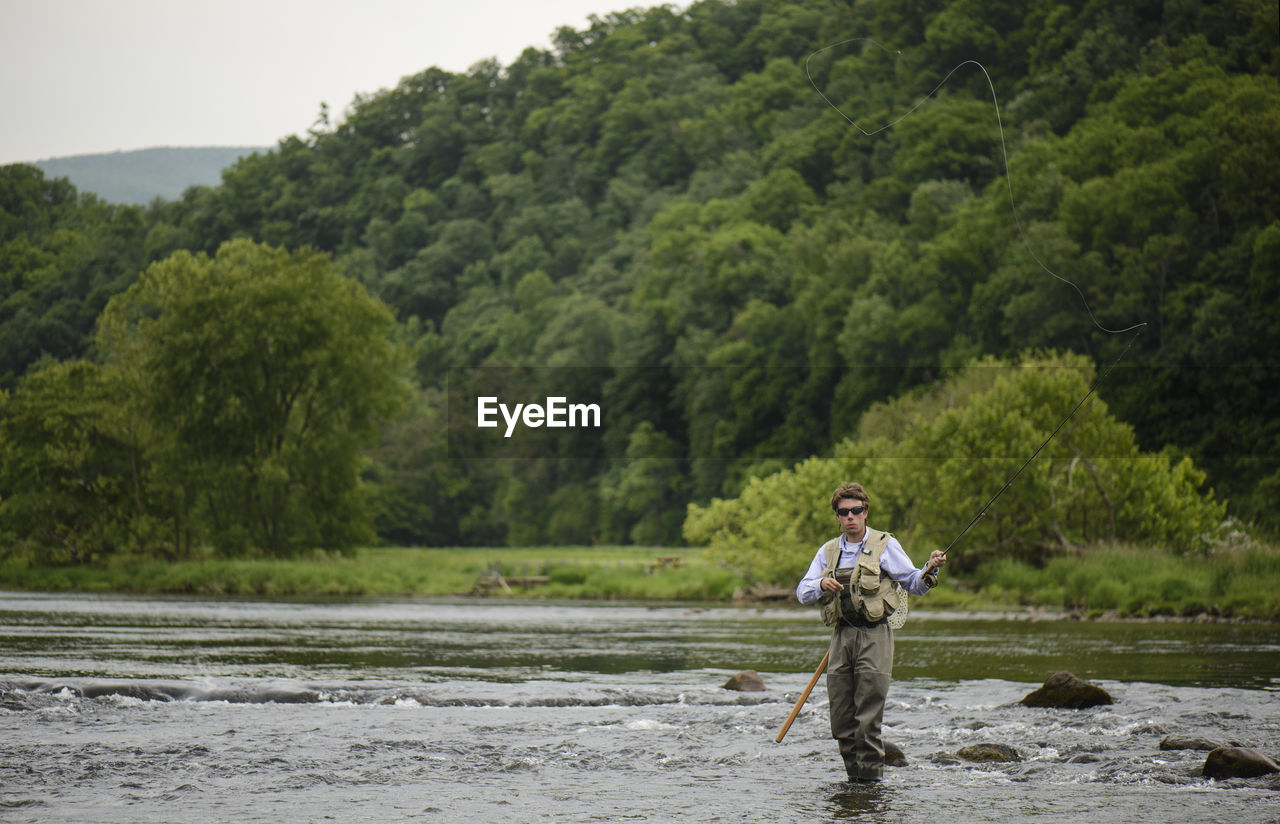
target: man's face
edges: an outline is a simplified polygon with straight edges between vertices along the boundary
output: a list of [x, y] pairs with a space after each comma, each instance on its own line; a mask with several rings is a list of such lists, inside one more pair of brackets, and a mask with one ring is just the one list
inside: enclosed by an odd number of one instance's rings
[[868, 512], [866, 502], [851, 498], [843, 498], [838, 502], [836, 515], [839, 523], [846, 536], [852, 539], [861, 539], [864, 530]]

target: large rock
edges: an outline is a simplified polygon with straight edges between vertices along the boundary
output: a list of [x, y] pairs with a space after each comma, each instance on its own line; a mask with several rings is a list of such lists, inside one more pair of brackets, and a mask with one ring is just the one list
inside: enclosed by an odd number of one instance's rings
[[1223, 747], [1214, 750], [1209, 753], [1202, 771], [1203, 776], [1215, 779], [1255, 777], [1280, 772], [1280, 767], [1275, 760], [1255, 749], [1236, 747]]
[[738, 673], [730, 678], [723, 686], [724, 689], [740, 691], [764, 691], [766, 688], [760, 675], [755, 670], [746, 670]]
[[1029, 707], [1044, 707], [1080, 709], [1100, 705], [1108, 705], [1113, 703], [1113, 699], [1105, 690], [1066, 671], [1061, 671], [1049, 676], [1041, 687], [1024, 697], [1020, 703]]
[[1162, 739], [1158, 746], [1159, 750], [1187, 750], [1210, 751], [1222, 748], [1244, 746], [1238, 741], [1218, 741], [1201, 738], [1173, 736], [1172, 735]]
[[1017, 762], [1023, 760], [1017, 751], [1008, 745], [993, 743], [984, 743], [963, 747], [956, 753], [959, 757], [969, 761], [980, 762]]
[[884, 752], [884, 762], [886, 766], [901, 767], [908, 766], [908, 762], [902, 750], [897, 746], [889, 742], [883, 742]]

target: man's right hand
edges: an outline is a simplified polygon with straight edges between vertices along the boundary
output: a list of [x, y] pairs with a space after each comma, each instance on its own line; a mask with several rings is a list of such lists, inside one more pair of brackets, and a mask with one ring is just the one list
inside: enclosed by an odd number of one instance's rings
[[837, 579], [830, 577], [825, 577], [820, 580], [820, 587], [823, 591], [832, 592], [840, 592], [844, 587]]

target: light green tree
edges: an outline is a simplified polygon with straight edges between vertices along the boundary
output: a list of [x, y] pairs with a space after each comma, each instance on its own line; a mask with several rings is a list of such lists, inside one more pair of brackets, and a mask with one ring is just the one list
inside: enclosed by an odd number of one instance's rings
[[[973, 363], [928, 392], [910, 394], [873, 409], [864, 418], [856, 435], [838, 444], [829, 457], [816, 457], [771, 476], [751, 480], [738, 498], [690, 506], [683, 533], [690, 542], [710, 545], [712, 554], [734, 570], [757, 582], [777, 584], [797, 581], [819, 544], [836, 533], [825, 496], [842, 481], [857, 480], [871, 492], [873, 526], [893, 531], [916, 556], [949, 544], [1087, 393], [1094, 371], [1086, 357], [1073, 355], [1026, 356], [1016, 367], [990, 359]], [[1114, 418], [1096, 394], [1013, 482], [954, 549], [961, 568], [998, 556], [1037, 561], [1099, 541], [1148, 543], [1184, 551], [1196, 548], [1221, 520], [1226, 506], [1201, 490], [1206, 476], [1186, 458], [1140, 452], [1130, 426]]]

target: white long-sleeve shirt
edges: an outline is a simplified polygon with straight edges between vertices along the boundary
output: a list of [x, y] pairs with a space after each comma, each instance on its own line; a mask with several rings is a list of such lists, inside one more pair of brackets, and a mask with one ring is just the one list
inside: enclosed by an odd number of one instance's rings
[[[923, 567], [916, 569], [896, 538], [889, 535], [879, 565], [892, 579], [902, 584], [909, 594], [924, 595], [931, 588], [924, 578]], [[808, 605], [816, 602], [822, 594], [819, 582], [825, 569], [822, 546], [820, 546], [806, 574], [797, 587], [796, 594], [800, 603]], [[869, 528], [866, 529], [860, 542], [850, 543], [842, 533], [839, 537], [840, 558], [836, 568], [849, 568], [856, 565], [858, 555], [865, 546]]]

